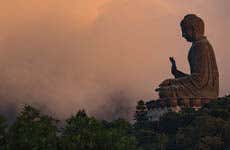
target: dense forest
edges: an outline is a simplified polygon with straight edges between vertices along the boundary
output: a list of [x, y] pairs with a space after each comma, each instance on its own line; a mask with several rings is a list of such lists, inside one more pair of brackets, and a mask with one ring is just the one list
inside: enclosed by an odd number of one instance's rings
[[184, 108], [180, 113], [169, 112], [161, 117], [158, 122], [149, 122], [147, 116], [147, 112], [144, 101], [139, 101], [136, 107], [136, 111], [134, 115], [135, 123], [130, 123], [123, 119], [114, 120], [112, 121], [98, 120], [94, 117], [88, 116], [84, 110], [80, 110], [74, 115], [69, 118], [65, 121], [64, 125], [60, 125], [59, 121], [52, 117], [44, 114], [32, 106], [26, 105], [18, 115], [16, 121], [9, 125], [3, 115], [0, 118], [0, 149], [5, 150], [230, 150], [230, 96], [225, 96], [209, 103], [204, 106], [198, 111], [196, 111], [190, 108]]

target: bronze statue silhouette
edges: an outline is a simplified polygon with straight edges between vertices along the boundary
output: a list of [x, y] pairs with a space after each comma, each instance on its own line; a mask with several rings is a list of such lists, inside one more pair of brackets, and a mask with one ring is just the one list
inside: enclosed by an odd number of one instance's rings
[[173, 57], [169, 58], [172, 65], [171, 69], [171, 73], [174, 75], [175, 79], [167, 79], [162, 82], [156, 90], [159, 92], [159, 97], [162, 99], [167, 98], [173, 100], [173, 105], [177, 105], [177, 99], [194, 99], [192, 98], [201, 99], [214, 99], [218, 97], [219, 91], [219, 75], [214, 52], [213, 48], [207, 39], [204, 35], [204, 31], [205, 27], [203, 20], [195, 14], [188, 14], [183, 19], [180, 24], [182, 33], [182, 37], [186, 39], [187, 41], [192, 43], [191, 47], [188, 54], [188, 59], [190, 67], [190, 74], [183, 73], [183, 72], [177, 69], [176, 62]]

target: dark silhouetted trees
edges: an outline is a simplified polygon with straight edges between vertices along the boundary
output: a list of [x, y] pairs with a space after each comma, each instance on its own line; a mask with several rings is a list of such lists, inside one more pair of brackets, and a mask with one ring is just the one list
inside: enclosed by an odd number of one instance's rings
[[76, 115], [67, 120], [63, 135], [63, 141], [64, 141], [63, 145], [65, 145], [64, 149], [90, 150], [131, 150], [135, 149], [136, 142], [134, 137], [129, 134], [129, 131], [131, 127], [131, 125], [127, 122], [121, 119], [113, 121], [114, 122], [99, 121], [92, 117], [88, 117], [83, 111], [79, 111]]
[[147, 112], [144, 101], [139, 101], [137, 104], [134, 116], [135, 121], [133, 124], [123, 119], [119, 119], [111, 121], [99, 120], [93, 117], [88, 116], [84, 110], [79, 110], [77, 113], [66, 120], [63, 126], [58, 126], [58, 121], [50, 116], [41, 113], [39, 110], [27, 105], [22, 110], [18, 115], [16, 120], [12, 125], [7, 124], [5, 118], [0, 115], [0, 150], [230, 150], [230, 97], [227, 96], [207, 104], [198, 111], [189, 108], [183, 109], [180, 113], [169, 112], [162, 116], [159, 121], [157, 128], [153, 123], [148, 120]]
[[18, 150], [24, 150], [43, 149], [50, 150], [57, 149], [57, 137], [56, 132], [57, 134], [57, 129], [56, 125], [57, 121], [51, 117], [46, 115], [42, 115], [39, 110], [36, 109], [30, 106], [26, 105], [18, 116], [17, 119], [12, 126], [9, 127], [9, 130], [7, 136], [7, 148], [11, 150], [17, 149]]

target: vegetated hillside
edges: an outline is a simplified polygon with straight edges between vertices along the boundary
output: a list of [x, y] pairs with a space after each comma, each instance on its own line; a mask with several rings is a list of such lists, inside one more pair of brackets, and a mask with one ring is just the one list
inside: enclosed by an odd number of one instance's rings
[[174, 149], [196, 150], [194, 149], [209, 150], [219, 150], [223, 149], [230, 150], [230, 97], [227, 96], [211, 102], [202, 107], [199, 111], [195, 111], [191, 109], [186, 109], [179, 113], [175, 113], [171, 112], [165, 115], [160, 119], [158, 131], [167, 134], [170, 138], [168, 146], [177, 147]]
[[122, 119], [115, 120], [110, 122], [103, 120], [97, 120], [96, 118], [88, 116], [84, 110], [80, 110], [74, 115], [68, 118], [65, 123], [65, 126], [61, 128], [58, 127], [58, 121], [50, 116], [42, 114], [39, 110], [27, 105], [24, 108], [18, 115], [16, 121], [11, 125], [7, 125], [4, 116], [0, 117], [0, 149], [9, 150], [34, 150], [32, 149], [41, 150], [223, 150], [230, 150], [230, 97], [227, 96], [211, 102], [198, 111], [196, 111], [190, 108], [185, 109], [178, 113], [170, 112], [161, 117], [160, 122], [149, 122], [147, 116], [147, 112], [144, 101], [139, 101], [137, 104], [136, 111], [134, 115], [135, 123], [132, 124]]

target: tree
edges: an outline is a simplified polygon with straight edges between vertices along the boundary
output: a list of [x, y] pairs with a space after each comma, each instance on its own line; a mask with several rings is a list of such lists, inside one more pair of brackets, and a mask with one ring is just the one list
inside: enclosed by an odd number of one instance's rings
[[145, 150], [151, 150], [153, 149], [155, 145], [154, 141], [156, 141], [156, 135], [154, 131], [154, 127], [152, 123], [152, 122], [149, 121], [147, 114], [147, 110], [145, 104], [143, 100], [139, 100], [141, 101], [138, 101], [136, 108], [135, 116], [134, 117], [136, 122], [135, 122], [133, 126], [134, 126], [133, 134], [134, 134], [138, 142], [138, 148], [142, 148]]
[[196, 149], [203, 150], [222, 150], [223, 148], [223, 142], [221, 138], [220, 137], [216, 137], [204, 136], [206, 137], [202, 137], [200, 143], [198, 144], [198, 148]]
[[157, 137], [157, 141], [156, 142], [158, 146], [157, 147], [158, 150], [166, 150], [169, 138], [166, 134], [158, 134]]
[[128, 131], [130, 127], [129, 123], [128, 123], [123, 120], [117, 120], [110, 123], [103, 121], [103, 123], [99, 121], [92, 117], [90, 117], [84, 112], [83, 114], [83, 111], [79, 111], [76, 115], [66, 120], [66, 125], [64, 129], [63, 139], [64, 143], [64, 148], [62, 149], [92, 150], [134, 150], [135, 148], [136, 142], [134, 137], [128, 134]]
[[56, 125], [57, 121], [51, 117], [46, 115], [42, 115], [39, 110], [36, 109], [28, 105], [25, 105], [23, 109], [19, 115], [18, 116], [16, 121], [9, 129], [7, 140], [8, 146], [9, 149], [26, 150], [24, 149], [39, 150], [44, 150], [42, 149], [50, 150], [48, 149], [53, 150], [57, 149], [57, 139], [56, 132], [57, 134], [57, 129]]
[[0, 116], [0, 149], [6, 149], [6, 129], [7, 127], [5, 118], [2, 116]]
[[147, 110], [145, 104], [143, 100], [139, 100], [141, 101], [138, 101], [136, 108], [136, 112], [134, 117], [136, 121], [136, 124], [144, 125], [145, 123], [148, 119], [147, 114]]
[[[181, 127], [177, 133], [177, 144], [181, 145], [184, 149], [194, 149], [201, 148], [205, 149], [205, 147], [209, 147], [211, 149], [217, 149], [221, 147], [229, 147], [229, 138], [230, 122], [228, 121], [223, 120], [223, 119], [210, 116], [206, 115], [208, 116], [198, 116], [189, 126], [182, 128]], [[212, 146], [210, 142], [215, 142]], [[215, 138], [210, 138], [213, 137]]]

